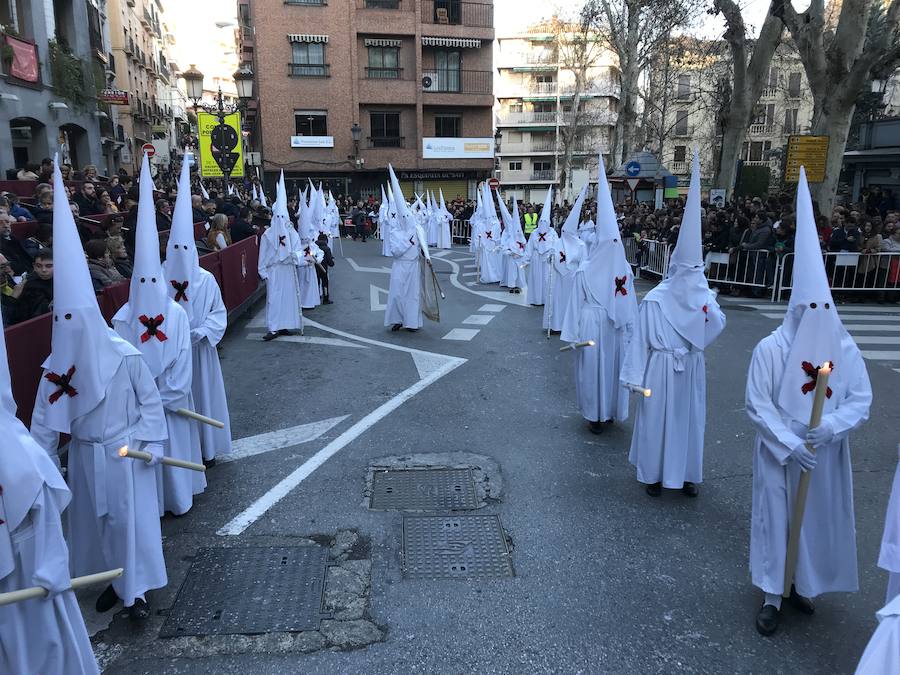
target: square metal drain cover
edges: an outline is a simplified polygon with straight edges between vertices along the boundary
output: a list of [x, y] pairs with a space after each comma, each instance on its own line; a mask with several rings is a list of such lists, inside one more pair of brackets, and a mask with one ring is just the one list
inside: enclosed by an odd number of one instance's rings
[[493, 578], [514, 576], [509, 550], [498, 515], [450, 515], [446, 516], [403, 516], [403, 575], [408, 578]]
[[160, 632], [160, 637], [195, 635], [253, 634], [317, 630], [322, 616], [322, 605], [327, 549], [316, 545], [288, 547], [203, 548], [199, 550]]
[[471, 469], [414, 469], [376, 470], [373, 475], [370, 504], [370, 509], [385, 510], [437, 511], [475, 510], [478, 506]]

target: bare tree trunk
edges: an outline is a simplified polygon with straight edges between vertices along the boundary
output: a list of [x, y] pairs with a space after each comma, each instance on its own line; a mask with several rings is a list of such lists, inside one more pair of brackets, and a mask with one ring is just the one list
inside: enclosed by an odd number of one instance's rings
[[[810, 185], [811, 195], [818, 208], [818, 213], [829, 218], [834, 205], [840, 174], [839, 168], [843, 165], [843, 158], [855, 105], [851, 105], [849, 109], [840, 108], [832, 110], [826, 115], [824, 114], [814, 121], [811, 131], [813, 135], [824, 135], [829, 137], [829, 142], [824, 182]], [[831, 167], [838, 167], [838, 170], [832, 170]]]

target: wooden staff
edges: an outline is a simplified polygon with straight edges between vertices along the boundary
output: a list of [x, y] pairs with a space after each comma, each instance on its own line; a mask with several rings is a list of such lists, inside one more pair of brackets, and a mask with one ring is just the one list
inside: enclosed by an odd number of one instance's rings
[[631, 384], [623, 385], [632, 392], [641, 394], [645, 397], [649, 398], [652, 393], [651, 389], [645, 388], [639, 385]]
[[596, 343], [592, 340], [585, 341], [574, 343], [559, 348], [559, 352], [563, 352], [571, 350], [573, 351], [582, 348], [589, 347], [593, 347]]
[[198, 421], [205, 424], [221, 429], [225, 426], [223, 422], [205, 416], [190, 410], [182, 408], [175, 410], [175, 413], [181, 416]]
[[[799, 541], [811, 475], [811, 471], [802, 471], [800, 477], [794, 503], [793, 516], [791, 520], [786, 554], [784, 580], [783, 598], [788, 598], [792, 587], [799, 553]], [[815, 428], [820, 424], [827, 391], [831, 368], [831, 362], [826, 361], [823, 366], [818, 369], [815, 392], [810, 416], [809, 429]], [[815, 454], [814, 448], [808, 442], [806, 446], [809, 451]]]
[[[0, 593], [0, 606], [2, 606], [25, 600], [40, 598], [44, 598], [49, 595], [49, 591], [45, 588], [37, 586], [4, 593]], [[116, 578], [121, 577], [124, 571], [121, 567], [109, 571], [73, 578], [71, 580], [71, 589], [73, 590], [97, 584], [109, 582]]]
[[547, 300], [548, 308], [548, 325], [546, 337], [549, 341], [552, 327], [553, 305], [553, 262], [556, 251], [552, 251], [548, 257], [550, 272], [548, 283], [548, 296]]
[[[199, 464], [173, 458], [162, 456], [159, 460], [161, 464], [180, 468], [184, 468], [196, 471], [205, 472], [207, 467], [203, 464]], [[153, 459], [153, 455], [147, 452], [131, 450], [126, 447], [121, 447], [118, 452], [120, 457], [138, 459], [148, 462]]]

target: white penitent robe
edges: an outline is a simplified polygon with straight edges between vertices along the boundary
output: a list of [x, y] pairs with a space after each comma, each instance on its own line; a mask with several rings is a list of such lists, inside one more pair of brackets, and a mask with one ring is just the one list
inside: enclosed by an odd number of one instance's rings
[[296, 269], [299, 280], [300, 294], [300, 300], [302, 304], [302, 308], [306, 310], [313, 309], [320, 304], [321, 297], [319, 293], [318, 279], [314, 262], [307, 255], [301, 258], [299, 266]]
[[[67, 492], [63, 479], [57, 474], [57, 485], [44, 484], [25, 519], [10, 535], [11, 550], [2, 552], [10, 554], [13, 568], [11, 573], [0, 579], [0, 593], [36, 586], [47, 588], [53, 595], [43, 599], [33, 599], [0, 607], [0, 672], [12, 674], [49, 673], [63, 675], [86, 675], [99, 673], [75, 594], [70, 589], [70, 576], [67, 547], [62, 530], [60, 512], [65, 507], [58, 494]], [[0, 501], [0, 519], [5, 518]]]
[[[536, 249], [532, 249], [526, 272], [527, 293], [526, 300], [530, 305], [545, 305], [549, 289], [549, 278], [551, 273], [550, 256], [554, 255], [552, 251], [541, 255]], [[533, 233], [532, 237], [538, 236]]]
[[438, 219], [439, 229], [439, 234], [437, 243], [437, 247], [444, 249], [448, 249], [452, 248], [451, 220], [447, 217], [441, 217]]
[[[163, 444], [164, 456], [196, 463], [203, 462], [197, 423], [174, 413], [179, 409], [195, 410], [191, 388], [192, 378], [192, 356], [190, 340], [190, 323], [186, 313], [180, 309], [174, 301], [170, 300], [171, 307], [166, 315], [166, 335], [168, 341], [177, 341], [177, 349], [172, 350], [173, 359], [155, 379], [165, 412], [168, 438]], [[160, 464], [156, 466], [158, 504], [160, 517], [168, 511], [176, 515], [187, 513], [193, 505], [193, 496], [204, 491], [207, 483], [204, 473]], [[125, 340], [135, 345], [140, 344], [140, 336], [132, 322], [113, 319], [113, 327]], [[122, 316], [128, 316], [127, 304], [123, 309]]]
[[595, 346], [576, 350], [575, 361], [575, 375], [577, 402], [583, 417], [590, 421], [624, 421], [628, 418], [629, 402], [629, 390], [621, 384], [619, 377], [634, 327], [629, 323], [617, 328], [598, 299], [594, 297], [583, 278], [584, 272], [580, 271], [575, 274], [574, 286], [562, 326], [561, 339], [566, 342], [594, 341]]
[[264, 236], [260, 241], [260, 249], [258, 270], [259, 276], [265, 280], [267, 285], [266, 308], [267, 329], [271, 332], [282, 330], [296, 330], [302, 328], [302, 316], [300, 306], [300, 284], [298, 272], [299, 256], [296, 251], [280, 261], [272, 250], [269, 238]]
[[[621, 380], [626, 383], [641, 385], [652, 390], [652, 396], [638, 398], [629, 461], [637, 467], [637, 481], [647, 484], [661, 482], [664, 488], [680, 489], [685, 482], [702, 483], [702, 471], [706, 407], [706, 382], [704, 353], [682, 337], [665, 318], [658, 302], [645, 300], [640, 306], [634, 334], [622, 367]], [[709, 319], [724, 324], [724, 317], [710, 292], [709, 311], [718, 315]]]
[[391, 270], [388, 297], [385, 312], [384, 325], [389, 327], [399, 323], [405, 328], [417, 329], [423, 325], [423, 320], [421, 294], [421, 274], [420, 267], [422, 263], [418, 244], [408, 245], [402, 253], [398, 253], [396, 248], [393, 248], [395, 255]]
[[552, 280], [548, 279], [548, 290], [546, 300], [544, 304], [542, 326], [544, 330], [550, 329], [554, 331], [561, 331], [564, 325], [565, 315], [570, 303], [575, 284], [575, 269], [570, 270], [564, 266], [551, 265]]
[[[833, 410], [822, 417], [831, 425], [836, 437], [832, 442], [816, 451], [817, 464], [812, 473], [801, 532], [795, 583], [798, 594], [812, 598], [827, 592], [849, 592], [858, 590], [856, 545], [849, 432], [867, 419], [872, 396], [868, 375], [860, 353], [848, 336], [842, 343], [841, 361], [836, 363], [850, 378], [843, 400], [837, 401]], [[784, 570], [790, 518], [801, 471], [799, 464], [788, 457], [806, 436], [807, 426], [794, 421], [776, 406], [790, 346], [777, 330], [758, 344], [753, 354], [748, 374], [746, 401], [747, 412], [757, 432], [754, 450], [750, 564], [753, 584], [766, 593], [781, 594], [784, 589]]]
[[525, 273], [521, 266], [524, 262], [524, 258], [518, 257], [510, 254], [504, 255], [504, 277], [502, 285], [504, 285], [511, 289], [516, 288], [520, 289], [525, 287]]
[[[148, 368], [139, 354], [125, 356], [108, 386], [103, 399], [97, 407], [71, 422], [71, 440], [68, 446], [68, 479], [73, 498], [66, 512], [71, 575], [80, 576], [118, 568], [124, 568], [124, 575], [111, 583], [127, 608], [149, 590], [163, 587], [168, 584], [162, 548], [156, 484], [156, 469], [143, 461], [119, 457], [118, 450], [124, 446], [139, 450], [147, 443], [161, 443], [167, 436], [165, 417], [158, 391]], [[49, 398], [57, 387], [43, 378], [38, 390], [30, 432], [36, 441], [51, 454], [55, 454], [60, 434], [44, 426], [43, 421]]]
[[878, 566], [890, 572], [886, 596], [886, 602], [893, 600], [900, 592], [900, 463], [896, 468], [887, 510], [883, 535], [878, 562]]
[[900, 596], [897, 596], [876, 613], [879, 624], [868, 644], [855, 671], [855, 675], [895, 675], [900, 672]]
[[195, 412], [223, 422], [225, 426], [221, 429], [205, 424], [198, 424], [202, 459], [208, 461], [219, 455], [229, 454], [232, 449], [232, 442], [229, 411], [219, 357], [216, 347], [223, 337], [227, 326], [227, 312], [217, 283], [211, 273], [200, 268], [196, 273], [195, 297], [192, 301], [191, 335], [192, 349], [192, 393]]

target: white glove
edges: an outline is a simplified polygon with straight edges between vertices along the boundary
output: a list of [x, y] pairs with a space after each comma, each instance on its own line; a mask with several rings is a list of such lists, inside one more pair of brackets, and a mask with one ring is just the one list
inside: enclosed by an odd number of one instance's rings
[[790, 457], [800, 465], [802, 471], [809, 471], [815, 468], [817, 461], [814, 454], [805, 447], [805, 444], [801, 443], [792, 450]]
[[161, 459], [164, 455], [162, 445], [157, 443], [148, 443], [142, 448], [143, 452], [151, 453], [152, 459], [146, 462], [150, 466], [155, 466], [159, 464]]
[[834, 438], [834, 429], [830, 422], [823, 419], [817, 427], [808, 430], [805, 441], [815, 448], [819, 448], [832, 442]]

